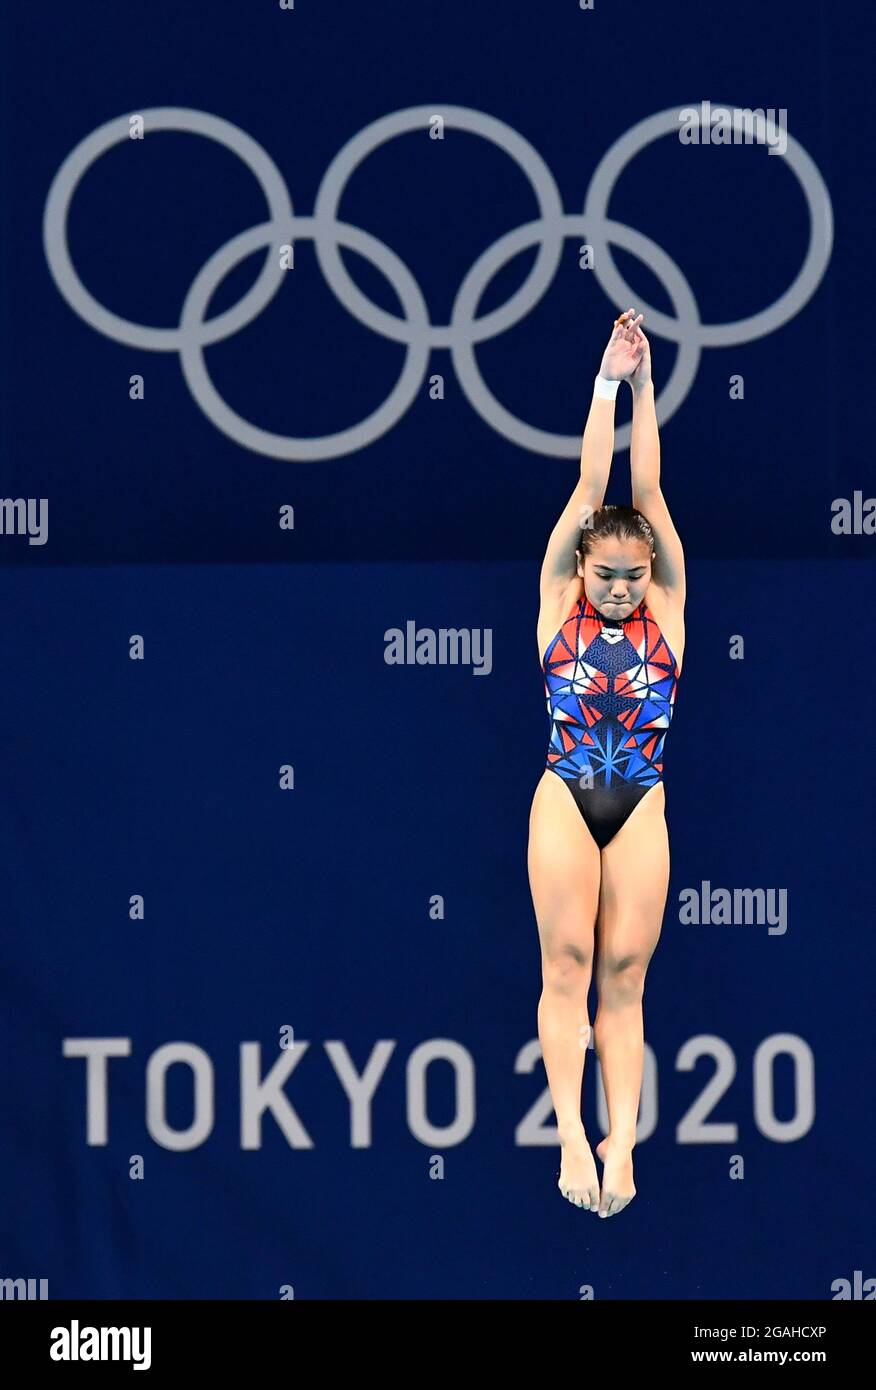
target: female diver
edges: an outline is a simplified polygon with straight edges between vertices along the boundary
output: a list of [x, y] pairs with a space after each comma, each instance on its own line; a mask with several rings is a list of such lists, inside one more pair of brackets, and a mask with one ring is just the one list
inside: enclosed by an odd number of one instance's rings
[[[560, 1191], [571, 1203], [605, 1217], [619, 1213], [635, 1196], [632, 1159], [643, 1070], [643, 991], [646, 969], [659, 937], [669, 882], [669, 855], [663, 784], [663, 744], [672, 713], [684, 646], [684, 554], [660, 487], [660, 453], [649, 343], [632, 308], [618, 318], [604, 353], [583, 437], [580, 480], [551, 535], [541, 571], [537, 635], [551, 727], [547, 764], [534, 793], [529, 826], [528, 871], [541, 948], [543, 986], [538, 1007], [538, 1031], [561, 1144]], [[602, 1189], [581, 1116], [581, 1090], [589, 1036], [588, 997], [595, 949], [598, 1002], [593, 1034], [606, 1096], [610, 1131], [595, 1149], [604, 1166]], [[602, 505], [613, 455], [615, 395], [625, 379], [634, 392], [631, 439], [632, 507]]]

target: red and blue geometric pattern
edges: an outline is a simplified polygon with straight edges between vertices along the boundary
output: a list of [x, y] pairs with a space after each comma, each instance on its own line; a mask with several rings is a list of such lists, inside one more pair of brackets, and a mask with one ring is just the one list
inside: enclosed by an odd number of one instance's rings
[[626, 620], [605, 620], [584, 594], [547, 648], [543, 661], [546, 700], [551, 732], [546, 766], [565, 778], [577, 780], [589, 772], [594, 787], [609, 787], [621, 781], [647, 787], [662, 779], [664, 738], [672, 716], [678, 679], [678, 664], [644, 599]]

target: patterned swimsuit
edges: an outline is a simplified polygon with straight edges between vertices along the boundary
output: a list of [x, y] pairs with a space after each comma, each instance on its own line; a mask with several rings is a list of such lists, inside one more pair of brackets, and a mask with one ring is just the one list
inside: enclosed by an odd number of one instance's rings
[[663, 775], [663, 744], [673, 711], [678, 679], [678, 664], [644, 599], [627, 619], [604, 618], [583, 593], [544, 653], [543, 668], [547, 706], [551, 727], [546, 767], [564, 780], [600, 850], [609, 843], [644, 795]]

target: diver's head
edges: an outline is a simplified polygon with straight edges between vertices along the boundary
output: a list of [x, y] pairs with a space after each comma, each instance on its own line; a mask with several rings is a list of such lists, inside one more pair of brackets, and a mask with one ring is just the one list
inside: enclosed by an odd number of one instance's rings
[[630, 616], [642, 601], [651, 579], [652, 561], [655, 557], [653, 533], [646, 517], [636, 508], [609, 504], [596, 510], [582, 531], [577, 553], [577, 574], [583, 579], [585, 592], [592, 605], [605, 617], [622, 620]]

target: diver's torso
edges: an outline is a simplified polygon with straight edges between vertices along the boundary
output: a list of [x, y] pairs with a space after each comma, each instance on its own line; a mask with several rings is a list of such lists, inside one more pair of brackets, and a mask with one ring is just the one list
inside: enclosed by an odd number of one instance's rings
[[646, 787], [662, 779], [664, 742], [672, 716], [680, 668], [646, 596], [627, 619], [605, 619], [582, 592], [544, 651], [543, 662], [546, 701], [551, 727], [546, 766], [565, 777], [578, 779], [588, 773], [593, 785], [607, 787], [622, 780]]

